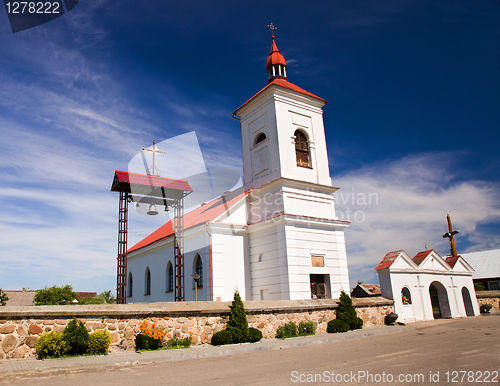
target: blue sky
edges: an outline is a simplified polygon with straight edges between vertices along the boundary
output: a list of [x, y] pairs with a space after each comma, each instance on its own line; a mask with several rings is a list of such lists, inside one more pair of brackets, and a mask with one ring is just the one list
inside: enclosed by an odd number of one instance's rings
[[[159, 142], [195, 130], [207, 168], [230, 168], [242, 173], [239, 123], [231, 118], [231, 113], [267, 83], [265, 63], [270, 47], [269, 22], [276, 24], [276, 44], [287, 60], [289, 81], [327, 100], [324, 118], [333, 184], [341, 188], [336, 198], [338, 216], [354, 221], [345, 233], [351, 281], [378, 282], [374, 267], [388, 251], [403, 249], [412, 256], [426, 246], [445, 256], [450, 248], [441, 236], [446, 230], [446, 213], [451, 213], [454, 226], [462, 231], [456, 240], [459, 253], [500, 247], [500, 158], [498, 154], [500, 119], [500, 2], [492, 0], [406, 1], [255, 1], [249, 2], [147, 1], [81, 1], [70, 13], [43, 25], [13, 35], [5, 11], [0, 14], [0, 288], [15, 289], [70, 284], [77, 290], [98, 292], [116, 287], [117, 195], [109, 191], [114, 169], [126, 169], [131, 158], [155, 139]], [[135, 215], [131, 219], [130, 246], [141, 239], [164, 220]], [[361, 199], [371, 194], [372, 202]]]

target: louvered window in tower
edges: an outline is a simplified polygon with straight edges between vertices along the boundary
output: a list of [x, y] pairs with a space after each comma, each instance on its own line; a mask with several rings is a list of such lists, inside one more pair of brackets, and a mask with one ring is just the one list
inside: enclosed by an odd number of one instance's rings
[[309, 151], [309, 144], [306, 135], [301, 131], [298, 130], [294, 132], [295, 138], [295, 144], [296, 158], [297, 166], [311, 168], [310, 156]]

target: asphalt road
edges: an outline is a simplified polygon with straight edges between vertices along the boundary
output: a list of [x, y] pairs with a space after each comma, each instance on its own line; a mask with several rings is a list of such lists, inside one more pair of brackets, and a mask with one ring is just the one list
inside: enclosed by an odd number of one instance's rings
[[241, 385], [336, 384], [344, 385], [389, 384], [421, 385], [436, 384], [443, 385], [472, 384], [477, 385], [498, 384], [500, 380], [500, 314], [463, 319], [418, 323], [415, 330], [408, 330], [393, 334], [373, 336], [357, 339], [270, 351], [157, 363], [23, 374], [5, 375], [0, 377], [0, 385], [24, 385], [31, 384], [39, 386], [80, 385], [117, 385], [121, 386], [154, 385]]

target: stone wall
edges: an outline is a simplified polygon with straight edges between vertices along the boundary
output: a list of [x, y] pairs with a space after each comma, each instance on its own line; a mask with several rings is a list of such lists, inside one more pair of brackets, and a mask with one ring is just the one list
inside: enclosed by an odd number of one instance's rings
[[[193, 344], [210, 343], [213, 333], [225, 328], [230, 313], [229, 302], [184, 302], [182, 303], [162, 303], [115, 305], [5, 307], [0, 307], [0, 359], [31, 357], [35, 356], [35, 343], [39, 336], [49, 331], [62, 331], [72, 318], [76, 317], [84, 323], [90, 333], [97, 330], [108, 330], [112, 340], [110, 351], [135, 350], [135, 337], [143, 320], [149, 320], [164, 328], [167, 332], [167, 338], [171, 338], [175, 333], [191, 337]], [[244, 301], [249, 326], [261, 330], [264, 338], [273, 338], [278, 327], [289, 322], [313, 321], [317, 329], [317, 333], [326, 333], [328, 321], [335, 318], [338, 303], [336, 299], [321, 300], [275, 301]], [[364, 322], [364, 327], [383, 324], [385, 315], [393, 311], [393, 301], [384, 298], [373, 298], [353, 299], [353, 303]]]
[[500, 309], [500, 291], [476, 291], [476, 294], [478, 302], [479, 307], [484, 304], [492, 304], [492, 310], [499, 311]]

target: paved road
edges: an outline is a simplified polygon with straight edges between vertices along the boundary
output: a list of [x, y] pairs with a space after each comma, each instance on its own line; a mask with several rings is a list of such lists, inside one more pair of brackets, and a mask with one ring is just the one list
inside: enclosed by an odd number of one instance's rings
[[[407, 329], [397, 333], [376, 335], [352, 340], [344, 340], [327, 343], [260, 352], [155, 363], [68, 370], [6, 375], [0, 377], [0, 385], [25, 385], [29, 383], [39, 386], [50, 385], [135, 385], [268, 385], [306, 384], [315, 379], [318, 384], [382, 384], [399, 383], [411, 385], [434, 384], [444, 385], [471, 384], [498, 384], [500, 380], [500, 314], [463, 319], [429, 322], [415, 324], [416, 329]], [[484, 382], [489, 373], [489, 382]]]

